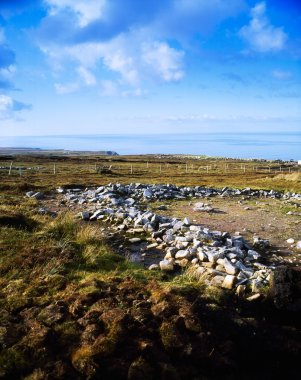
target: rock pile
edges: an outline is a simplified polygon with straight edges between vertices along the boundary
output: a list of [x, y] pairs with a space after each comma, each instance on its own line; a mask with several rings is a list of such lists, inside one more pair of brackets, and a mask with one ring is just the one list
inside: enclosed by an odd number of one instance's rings
[[[222, 189], [208, 188], [200, 186], [191, 187], [185, 186], [178, 186], [169, 184], [165, 185], [151, 185], [135, 183], [135, 184], [132, 183], [128, 185], [116, 184], [109, 184], [106, 186], [101, 186], [96, 189], [87, 189], [83, 192], [82, 189], [68, 189], [66, 195], [67, 200], [81, 204], [86, 203], [95, 203], [100, 200], [109, 199], [113, 202], [118, 200], [122, 203], [127, 198], [133, 198], [135, 201], [140, 200], [156, 200], [179, 199], [184, 199], [193, 197], [204, 198], [216, 196], [229, 197], [241, 196], [286, 199], [294, 199], [301, 200], [301, 194], [288, 192], [284, 193], [272, 190], [253, 190], [250, 188], [246, 188], [242, 190], [236, 189], [231, 189], [227, 187]], [[60, 188], [56, 190], [60, 193], [64, 193], [64, 189]]]
[[[201, 187], [179, 187], [172, 185], [111, 184], [95, 189], [70, 189], [65, 192], [65, 202], [85, 205], [85, 210], [80, 213], [83, 220], [106, 220], [115, 224], [118, 230], [151, 235], [151, 241], [147, 248], [159, 248], [165, 253], [164, 259], [157, 263], [153, 263], [149, 268], [150, 270], [159, 269], [170, 272], [175, 271], [180, 268], [187, 268], [193, 277], [198, 279], [202, 278], [208, 285], [219, 286], [226, 289], [236, 289], [237, 294], [242, 295], [246, 292], [258, 293], [262, 287], [268, 286], [271, 274], [275, 267], [264, 265], [261, 260], [261, 255], [255, 249], [261, 250], [267, 248], [269, 241], [254, 237], [254, 249], [246, 242], [242, 236], [231, 236], [228, 232], [212, 231], [199, 225], [195, 225], [187, 217], [183, 220], [158, 215], [148, 209], [142, 210], [143, 201], [153, 200], [184, 199], [192, 197], [229, 196], [237, 196], [241, 195], [285, 198], [290, 197], [301, 198], [299, 194], [283, 193], [271, 191], [245, 189], [239, 190], [225, 188], [221, 190]], [[205, 204], [196, 203], [195, 210], [209, 207]], [[135, 237], [128, 241], [133, 244], [140, 242], [140, 238]], [[65, 191], [62, 189], [57, 190], [61, 193]]]

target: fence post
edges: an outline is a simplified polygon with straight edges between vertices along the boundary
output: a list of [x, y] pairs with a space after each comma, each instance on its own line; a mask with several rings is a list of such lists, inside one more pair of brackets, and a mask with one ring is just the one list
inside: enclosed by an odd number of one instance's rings
[[131, 165], [130, 172], [132, 175], [133, 173], [133, 165]]
[[11, 175], [12, 166], [13, 164], [13, 160], [10, 165], [9, 172], [8, 174]]
[[56, 164], [54, 164], [53, 169], [53, 174], [56, 175]]

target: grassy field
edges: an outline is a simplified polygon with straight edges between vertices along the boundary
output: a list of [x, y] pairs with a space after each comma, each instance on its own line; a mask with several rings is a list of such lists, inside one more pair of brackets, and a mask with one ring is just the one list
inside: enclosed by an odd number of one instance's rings
[[[178, 379], [187, 378], [209, 378], [215, 374], [222, 376], [241, 373], [250, 360], [264, 366], [262, 374], [277, 374], [281, 363], [290, 363], [290, 372], [293, 377], [297, 348], [297, 332], [294, 319], [290, 317], [283, 321], [269, 304], [250, 305], [226, 292], [199, 282], [187, 271], [176, 277], [159, 272], [145, 270], [114, 251], [114, 235], [103, 233], [97, 224], [85, 223], [75, 218], [74, 211], [62, 212], [55, 218], [50, 214], [41, 214], [39, 201], [25, 197], [25, 191], [37, 189], [49, 194], [59, 186], [84, 186], [105, 184], [113, 182], [171, 183], [181, 185], [248, 187], [301, 192], [300, 174], [295, 167], [282, 164], [281, 174], [279, 164], [215, 159], [194, 159], [142, 157], [52, 158], [16, 157], [9, 176], [10, 159], [0, 160], [0, 208], [0, 378], [15, 379], [35, 379], [72, 378], [76, 379], [111, 378], [123, 379], [152, 378]], [[250, 376], [256, 377], [258, 370], [253, 368]], [[270, 343], [269, 348], [261, 344], [267, 339]], [[248, 349], [248, 360], [241, 353]], [[269, 354], [274, 355], [275, 360], [268, 359]], [[273, 333], [277, 323], [277, 335]], [[198, 364], [201, 357], [202, 369]], [[289, 334], [284, 324], [290, 328]]]
[[0, 167], [5, 168], [0, 170], [1, 185], [3, 190], [14, 190], [30, 185], [44, 190], [51, 189], [56, 186], [105, 184], [111, 182], [128, 183], [132, 182], [151, 183], [172, 183], [178, 185], [200, 185], [216, 187], [230, 186], [239, 188], [250, 187], [254, 188], [301, 192], [301, 171], [299, 167], [291, 163], [261, 162], [239, 160], [204, 158], [196, 159], [188, 158], [147, 156], [87, 157], [59, 157], [55, 158], [22, 156], [14, 159], [10, 176], [9, 169], [12, 162], [10, 158], [0, 160]]

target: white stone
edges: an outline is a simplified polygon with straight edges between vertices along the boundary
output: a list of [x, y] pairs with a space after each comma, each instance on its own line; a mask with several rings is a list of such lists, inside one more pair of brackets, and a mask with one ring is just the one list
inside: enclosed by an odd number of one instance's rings
[[131, 238], [130, 240], [129, 238], [129, 242], [135, 244], [133, 243], [137, 243], [141, 242], [141, 239], [139, 238]]
[[183, 224], [186, 226], [190, 226], [191, 224], [191, 220], [190, 219], [186, 217], [185, 219], [184, 217]]
[[172, 260], [162, 260], [161, 262], [160, 260], [159, 266], [160, 264], [160, 269], [163, 271], [173, 271], [174, 267], [174, 264]]
[[238, 272], [238, 268], [231, 263], [226, 257], [224, 260], [224, 265], [226, 272], [230, 275], [234, 275]]
[[148, 269], [151, 270], [158, 270], [159, 269], [159, 265], [157, 264], [151, 264]]
[[224, 279], [223, 284], [222, 282], [222, 287], [226, 289], [231, 289], [233, 288], [235, 283], [236, 277], [232, 275], [227, 275]]
[[187, 258], [191, 255], [190, 254], [188, 250], [180, 250], [175, 254], [175, 258], [178, 259], [182, 259]]

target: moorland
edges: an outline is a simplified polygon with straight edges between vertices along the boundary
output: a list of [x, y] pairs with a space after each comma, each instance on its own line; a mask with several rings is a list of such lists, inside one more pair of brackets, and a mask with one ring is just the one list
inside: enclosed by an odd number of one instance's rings
[[[209, 379], [222, 377], [232, 379], [275, 378], [281, 375], [296, 377], [299, 372], [301, 289], [300, 266], [301, 256], [296, 243], [300, 240], [300, 215], [301, 200], [291, 195], [301, 193], [301, 177], [300, 166], [293, 162], [154, 155], [144, 156], [11, 156], [0, 156], [0, 307], [0, 378], [13, 379], [96, 379], [100, 378], [133, 379]], [[193, 209], [195, 198], [161, 200], [142, 199], [141, 206], [160, 215], [180, 219], [189, 218], [194, 224], [242, 237], [252, 245], [252, 236], [257, 235], [270, 244], [259, 252], [264, 259], [263, 265], [270, 265], [276, 268], [268, 283], [252, 295], [242, 296], [233, 289], [216, 286], [203, 277], [196, 277], [188, 264], [173, 271], [149, 270], [144, 260], [133, 260], [122, 251], [131, 249], [128, 239], [142, 235], [137, 232], [129, 236], [108, 218], [92, 221], [83, 220], [81, 213], [87, 205], [67, 202], [63, 195], [73, 189], [80, 191], [110, 184], [170, 184], [182, 187], [200, 186], [205, 188], [265, 190], [287, 195], [283, 197], [218, 196], [201, 199], [215, 212], [199, 212]], [[152, 243], [148, 235], [143, 232], [142, 240]], [[29, 191], [40, 196], [25, 196]], [[156, 248], [160, 261], [160, 244]]]

